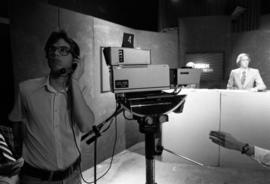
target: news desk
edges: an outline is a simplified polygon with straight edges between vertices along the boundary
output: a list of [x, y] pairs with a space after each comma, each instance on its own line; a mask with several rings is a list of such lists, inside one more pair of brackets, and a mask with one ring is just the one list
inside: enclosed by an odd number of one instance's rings
[[[187, 96], [183, 111], [181, 114], [169, 113], [169, 122], [163, 123], [162, 128], [162, 143], [164, 147], [174, 152], [210, 166], [214, 166], [263, 169], [264, 168], [248, 157], [238, 152], [222, 148], [212, 142], [209, 138], [209, 132], [212, 130], [226, 131], [243, 141], [270, 149], [270, 92], [253, 92], [236, 90], [198, 89], [183, 89], [180, 94], [186, 94]], [[164, 151], [162, 152], [162, 161], [185, 163], [191, 163]]]

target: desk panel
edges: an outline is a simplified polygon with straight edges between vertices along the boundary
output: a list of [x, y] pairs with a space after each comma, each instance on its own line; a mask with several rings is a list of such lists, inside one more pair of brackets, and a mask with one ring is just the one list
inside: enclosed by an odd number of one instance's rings
[[[178, 154], [185, 156], [208, 165], [217, 166], [219, 161], [218, 154], [218, 146], [211, 143], [208, 137], [210, 130], [219, 130], [220, 112], [219, 106], [220, 102], [220, 94], [218, 90], [205, 90], [191, 89], [187, 89], [183, 91], [182, 90], [181, 94], [187, 94], [187, 96], [183, 111], [181, 114], [169, 113], [169, 122], [164, 123], [162, 126], [162, 142], [164, 147], [173, 151]], [[169, 162], [190, 163], [171, 154], [164, 151], [162, 155], [162, 159]]]

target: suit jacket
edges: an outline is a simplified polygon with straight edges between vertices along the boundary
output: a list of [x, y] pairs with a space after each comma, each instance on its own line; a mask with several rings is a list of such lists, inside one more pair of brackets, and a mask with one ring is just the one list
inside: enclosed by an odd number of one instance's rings
[[231, 71], [227, 86], [227, 89], [248, 89], [255, 88], [258, 90], [265, 90], [266, 88], [266, 87], [262, 79], [258, 69], [248, 68], [247, 71], [246, 75], [246, 79], [243, 85], [242, 86], [241, 81], [242, 69], [238, 68]]

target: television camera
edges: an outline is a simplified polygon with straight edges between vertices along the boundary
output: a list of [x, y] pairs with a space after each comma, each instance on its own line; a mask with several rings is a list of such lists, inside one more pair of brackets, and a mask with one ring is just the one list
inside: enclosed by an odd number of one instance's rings
[[[146, 168], [146, 184], [155, 184], [154, 173], [154, 155], [158, 154], [155, 148], [155, 134], [159, 131], [161, 123], [168, 121], [168, 113], [170, 112], [181, 113], [185, 102], [186, 95], [178, 95], [179, 87], [185, 86], [191, 84], [198, 84], [200, 80], [201, 70], [197, 69], [178, 68], [170, 69], [168, 65], [163, 64], [155, 65], [151, 64], [151, 55], [150, 50], [145, 50], [129, 48], [115, 47], [106, 47], [103, 51], [106, 63], [109, 67], [110, 73], [110, 79], [111, 91], [115, 93], [116, 101], [125, 109], [131, 112], [133, 118], [138, 120], [140, 132], [145, 134], [145, 146]], [[174, 88], [173, 92], [165, 92], [169, 90]]]
[[[145, 134], [145, 147], [146, 169], [146, 184], [155, 184], [154, 167], [154, 156], [162, 153], [163, 146], [155, 147], [155, 134], [160, 131], [161, 123], [168, 122], [168, 113], [172, 112], [181, 113], [184, 106], [186, 95], [179, 95], [180, 87], [192, 84], [199, 84], [200, 78], [201, 70], [197, 69], [175, 68], [171, 70], [167, 64], [151, 64], [151, 55], [150, 50], [146, 50], [130, 48], [116, 47], [104, 47], [103, 52], [106, 63], [109, 68], [110, 78], [110, 83], [111, 91], [115, 94], [116, 102], [119, 104], [114, 114], [102, 123], [93, 129], [97, 136], [101, 136], [98, 131], [112, 116], [115, 116], [124, 110], [130, 111], [134, 119], [138, 122], [140, 132]], [[94, 141], [90, 138], [87, 143]]]

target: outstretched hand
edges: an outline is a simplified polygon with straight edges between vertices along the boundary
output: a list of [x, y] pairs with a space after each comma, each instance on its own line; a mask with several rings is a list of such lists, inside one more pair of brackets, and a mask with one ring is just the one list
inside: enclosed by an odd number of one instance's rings
[[235, 138], [230, 134], [226, 132], [216, 131], [211, 131], [209, 135], [209, 137], [212, 141], [213, 142], [223, 147], [234, 150], [241, 151], [243, 146], [245, 144]]

